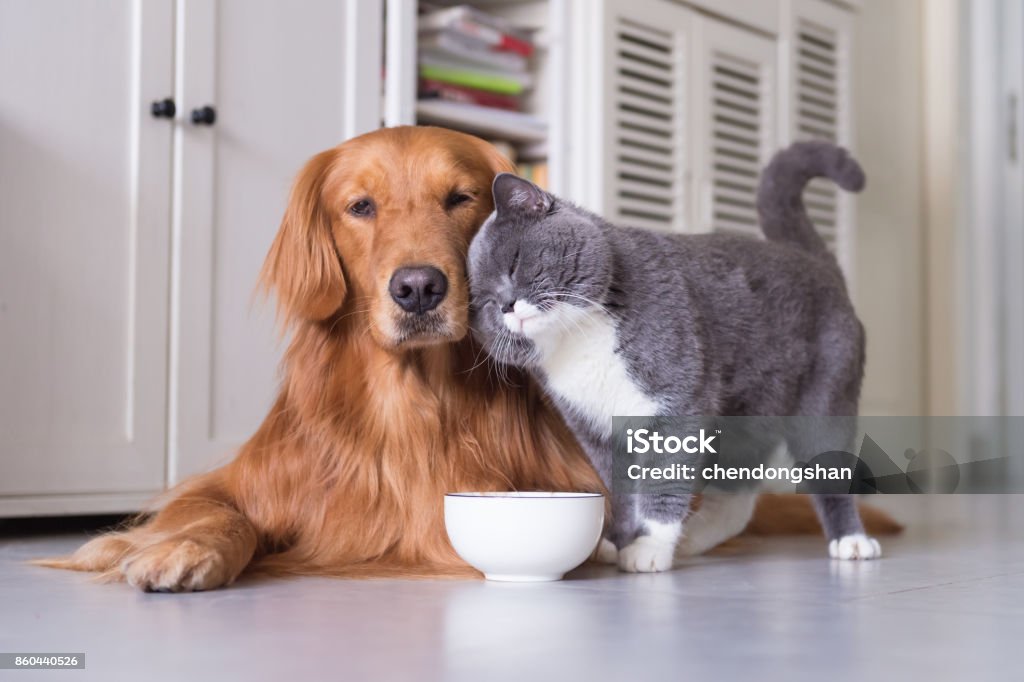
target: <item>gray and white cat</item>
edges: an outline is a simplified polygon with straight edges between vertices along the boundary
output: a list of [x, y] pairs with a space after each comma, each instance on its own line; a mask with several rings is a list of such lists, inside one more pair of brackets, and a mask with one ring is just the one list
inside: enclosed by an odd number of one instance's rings
[[[496, 210], [476, 235], [468, 254], [474, 332], [497, 363], [525, 367], [548, 392], [610, 489], [612, 416], [700, 415], [705, 416], [856, 415], [864, 366], [864, 332], [851, 303], [839, 267], [808, 218], [800, 196], [812, 177], [827, 176], [845, 189], [858, 192], [865, 182], [862, 170], [844, 150], [827, 143], [798, 143], [777, 154], [763, 173], [757, 202], [765, 240], [723, 234], [675, 235], [616, 226], [513, 175], [501, 173], [492, 183]], [[612, 518], [599, 554], [628, 572], [669, 570], [691, 501], [687, 495], [612, 495]], [[870, 559], [880, 556], [879, 543], [865, 534], [853, 496], [816, 494], [813, 499], [834, 559]], [[786, 443], [794, 458], [817, 453], [800, 453], [801, 443]]]

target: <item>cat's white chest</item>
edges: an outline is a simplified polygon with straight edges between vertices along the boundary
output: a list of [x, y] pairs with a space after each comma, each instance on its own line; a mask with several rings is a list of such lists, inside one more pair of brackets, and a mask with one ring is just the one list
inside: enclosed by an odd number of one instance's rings
[[572, 319], [565, 320], [564, 328], [573, 331], [557, 335], [539, 335], [534, 341], [540, 354], [540, 364], [547, 377], [548, 389], [586, 418], [590, 419], [596, 431], [606, 437], [611, 434], [613, 417], [651, 415], [659, 414], [659, 404], [642, 390], [630, 376], [624, 359], [615, 352], [617, 340], [614, 322], [607, 314], [598, 309], [572, 315]]

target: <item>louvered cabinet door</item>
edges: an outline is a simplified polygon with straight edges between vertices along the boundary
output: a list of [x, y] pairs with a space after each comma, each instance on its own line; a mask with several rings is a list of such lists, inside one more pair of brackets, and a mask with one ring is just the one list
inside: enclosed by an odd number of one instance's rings
[[603, 32], [605, 49], [601, 53], [605, 77], [602, 98], [603, 124], [599, 126], [602, 163], [602, 213], [616, 224], [668, 231], [683, 231], [686, 220], [687, 150], [686, 97], [687, 54], [692, 16], [691, 10], [660, 0], [606, 0]]
[[695, 231], [713, 231], [761, 236], [755, 203], [759, 172], [776, 148], [776, 119], [777, 97], [776, 62], [777, 54], [775, 42], [750, 31], [701, 16], [694, 19], [691, 63], [693, 88], [693, 119], [695, 204], [693, 222]]
[[[779, 57], [785, 75], [780, 84], [780, 106], [782, 144], [804, 140], [827, 140], [847, 147], [851, 146], [850, 65], [851, 30], [853, 18], [850, 12], [818, 0], [784, 0], [781, 6], [782, 15]], [[829, 180], [819, 179], [810, 184], [804, 195], [804, 203], [814, 224], [830, 249], [835, 253], [848, 273], [852, 257], [852, 200]]]

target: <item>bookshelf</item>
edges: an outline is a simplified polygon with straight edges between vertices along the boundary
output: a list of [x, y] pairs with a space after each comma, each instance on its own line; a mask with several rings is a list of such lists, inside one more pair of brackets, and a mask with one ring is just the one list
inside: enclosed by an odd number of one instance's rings
[[517, 145], [545, 142], [547, 138], [547, 126], [542, 120], [524, 117], [516, 112], [507, 112], [482, 106], [436, 100], [423, 100], [417, 102], [416, 109], [417, 122], [423, 124], [435, 124], [454, 128]]
[[[384, 125], [422, 124], [442, 126], [474, 134], [494, 142], [520, 166], [520, 172], [557, 192], [565, 189], [561, 173], [565, 166], [562, 138], [564, 124], [549, 105], [561, 101], [552, 95], [560, 80], [552, 67], [564, 63], [565, 46], [559, 28], [566, 13], [568, 0], [475, 1], [469, 4], [472, 9], [495, 19], [496, 25], [512, 27], [516, 36], [524, 38], [532, 48], [522, 73], [531, 83], [520, 92], [511, 95], [515, 102], [505, 109], [493, 107], [489, 100], [479, 103], [470, 96], [464, 101], [452, 101], [459, 93], [422, 98], [421, 66], [429, 62], [423, 56], [432, 54], [437, 42], [431, 19], [424, 19], [431, 11], [452, 13], [454, 7], [468, 3], [453, 1], [417, 2], [413, 0], [390, 0], [386, 3], [384, 109]], [[501, 71], [481, 65], [479, 71]], [[447, 67], [442, 54], [436, 61]]]

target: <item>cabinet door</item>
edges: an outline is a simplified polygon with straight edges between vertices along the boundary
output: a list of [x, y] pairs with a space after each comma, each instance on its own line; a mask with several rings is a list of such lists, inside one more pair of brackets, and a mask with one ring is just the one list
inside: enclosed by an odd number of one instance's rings
[[57, 509], [37, 502], [87, 496], [136, 500], [163, 487], [165, 455], [168, 261], [172, 121], [150, 116], [150, 102], [172, 94], [172, 1], [114, 2], [7, 0], [0, 4], [0, 512]]
[[687, 55], [693, 16], [688, 9], [660, 0], [605, 0], [601, 34], [603, 42], [597, 49], [603, 75], [598, 96], [600, 119], [594, 143], [600, 149], [599, 180], [600, 195], [594, 203], [607, 218], [618, 224], [664, 230], [683, 231], [686, 217], [688, 84]]
[[761, 236], [755, 203], [759, 172], [775, 150], [776, 100], [777, 94], [774, 41], [752, 32], [701, 15], [694, 18], [694, 38], [691, 64], [693, 77], [693, 133], [697, 197], [693, 224], [697, 231], [718, 231]]
[[[781, 65], [780, 96], [781, 144], [802, 140], [823, 139], [847, 146], [852, 144], [850, 89], [851, 34], [853, 22], [850, 12], [820, 0], [783, 0], [781, 7], [779, 59]], [[803, 198], [811, 219], [829, 247], [836, 254], [847, 273], [852, 259], [853, 198], [829, 181], [820, 178], [809, 185]]]
[[210, 105], [217, 111], [214, 125], [182, 124], [176, 143], [180, 158], [176, 168], [175, 248], [171, 368], [171, 434], [169, 468], [171, 482], [229, 459], [238, 445], [254, 432], [271, 407], [283, 342], [275, 329], [273, 305], [255, 294], [259, 270], [279, 225], [292, 180], [308, 158], [351, 135], [379, 126], [382, 5], [376, 0], [307, 0], [290, 4], [276, 0], [179, 0], [178, 49], [179, 70], [178, 97], [186, 109]]

